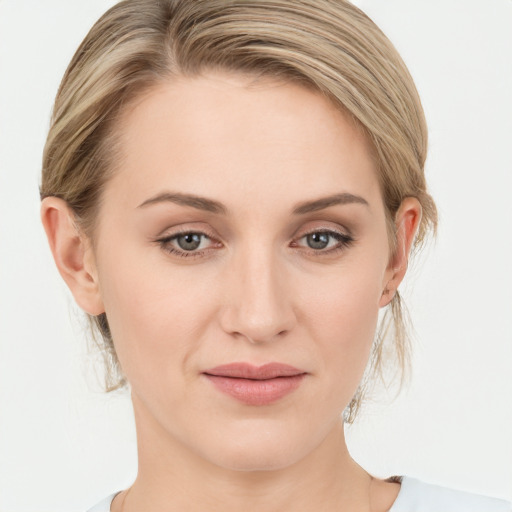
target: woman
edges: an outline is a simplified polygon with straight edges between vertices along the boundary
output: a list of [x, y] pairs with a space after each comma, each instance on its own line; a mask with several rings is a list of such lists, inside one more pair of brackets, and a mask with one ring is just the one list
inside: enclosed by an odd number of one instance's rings
[[73, 58], [59, 91], [43, 160], [42, 218], [57, 266], [80, 307], [91, 316], [119, 375], [112, 387], [126, 379], [130, 386], [137, 428], [140, 471], [134, 485], [99, 504], [94, 510], [336, 510], [509, 510], [504, 502], [432, 487], [407, 478], [375, 479], [352, 460], [346, 447], [341, 416], [350, 423], [357, 413], [367, 380], [381, 371], [383, 336], [374, 337], [380, 308], [389, 309], [394, 348], [400, 368], [406, 367], [407, 347], [398, 291], [412, 252], [436, 226], [436, 210], [425, 185], [426, 129], [420, 102], [407, 70], [391, 44], [367, 17], [347, 2], [201, 1], [124, 1], [112, 9], [93, 28]]

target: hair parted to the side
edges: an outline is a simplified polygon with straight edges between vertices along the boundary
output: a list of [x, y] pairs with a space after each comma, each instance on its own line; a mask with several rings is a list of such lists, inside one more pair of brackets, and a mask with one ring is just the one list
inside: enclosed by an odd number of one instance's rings
[[[104, 185], [117, 170], [119, 148], [116, 139], [116, 123], [129, 103], [156, 85], [179, 76], [192, 77], [210, 70], [222, 70], [301, 83], [325, 95], [360, 126], [372, 144], [387, 216], [390, 245], [394, 247], [394, 217], [403, 199], [412, 195], [420, 201], [423, 213], [414, 248], [419, 249], [430, 232], [436, 232], [437, 218], [435, 204], [427, 191], [424, 170], [427, 148], [427, 129], [419, 97], [408, 70], [390, 41], [366, 15], [346, 0], [125, 0], [114, 6], [98, 20], [77, 50], [64, 76], [55, 101], [51, 125], [43, 156], [41, 197], [56, 196], [65, 200], [74, 212], [77, 225], [94, 245], [94, 233]], [[392, 345], [402, 376], [408, 367], [409, 347], [400, 296], [397, 292], [386, 312], [377, 335], [365, 377], [345, 416], [346, 421], [353, 422], [369, 380], [381, 372], [383, 363], [383, 342], [386, 333], [392, 333]], [[92, 328], [99, 334], [108, 366], [106, 387], [110, 391], [124, 384], [105, 313], [90, 319]]]

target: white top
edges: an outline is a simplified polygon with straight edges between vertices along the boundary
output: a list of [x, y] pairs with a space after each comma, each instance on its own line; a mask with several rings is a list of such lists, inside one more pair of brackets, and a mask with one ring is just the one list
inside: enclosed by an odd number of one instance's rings
[[[425, 483], [411, 477], [401, 477], [401, 488], [397, 497], [389, 512], [512, 512], [512, 504], [502, 500], [478, 495]], [[114, 497], [118, 493], [114, 493], [86, 512], [110, 512], [110, 507]]]
[[403, 477], [401, 481], [401, 488], [397, 497], [389, 512], [512, 512], [512, 504], [502, 500], [465, 492], [425, 483], [413, 478], [407, 477]]

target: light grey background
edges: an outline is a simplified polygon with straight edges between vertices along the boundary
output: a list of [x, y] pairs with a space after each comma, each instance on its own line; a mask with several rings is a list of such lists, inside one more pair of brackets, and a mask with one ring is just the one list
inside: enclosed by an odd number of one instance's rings
[[[348, 430], [349, 446], [356, 460], [376, 475], [406, 474], [439, 484], [512, 499], [512, 269], [512, 149], [512, 0], [361, 0], [357, 3], [374, 19], [398, 47], [417, 82], [430, 126], [430, 153], [427, 169], [431, 190], [438, 203], [441, 223], [438, 240], [412, 269], [404, 288], [416, 329], [412, 386], [394, 402], [383, 396], [365, 409], [359, 422]], [[39, 220], [38, 173], [52, 102], [68, 61], [92, 24], [113, 2], [105, 0], [0, 0], [0, 512], [69, 512], [82, 509], [109, 492], [129, 484], [136, 471], [135, 438], [129, 398], [123, 395], [105, 396], [95, 383], [94, 358], [88, 354], [79, 315], [54, 266]]]

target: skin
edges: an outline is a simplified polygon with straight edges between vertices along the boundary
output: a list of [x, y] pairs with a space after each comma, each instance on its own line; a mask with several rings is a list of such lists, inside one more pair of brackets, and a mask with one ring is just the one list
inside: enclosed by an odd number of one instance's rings
[[[396, 216], [398, 248], [391, 258], [386, 229], [385, 212], [370, 146], [361, 131], [321, 95], [299, 86], [213, 72], [196, 78], [183, 78], [163, 84], [145, 95], [124, 113], [119, 126], [122, 150], [120, 169], [105, 187], [94, 244], [74, 228], [66, 202], [47, 197], [42, 204], [42, 218], [57, 265], [79, 305], [90, 314], [107, 313], [119, 360], [131, 387], [138, 436], [139, 474], [133, 486], [114, 500], [112, 511], [314, 511], [319, 510], [386, 511], [394, 502], [400, 486], [373, 478], [352, 460], [346, 447], [341, 414], [356, 390], [364, 370], [374, 336], [379, 308], [388, 304], [405, 273], [408, 255], [422, 213], [417, 199], [407, 197]], [[307, 372], [298, 389], [277, 402], [262, 406], [246, 405], [216, 390], [202, 372], [217, 365], [241, 361], [259, 365], [270, 362], [286, 363]], [[194, 194], [223, 204], [225, 214], [170, 201], [145, 202], [163, 193]], [[292, 213], [300, 204], [345, 192], [365, 200], [334, 205], [306, 213]], [[203, 233], [200, 247], [185, 257], [168, 251], [180, 249], [177, 231]], [[311, 247], [311, 233], [327, 233], [327, 248]], [[336, 234], [351, 238], [352, 242], [340, 241]]]

